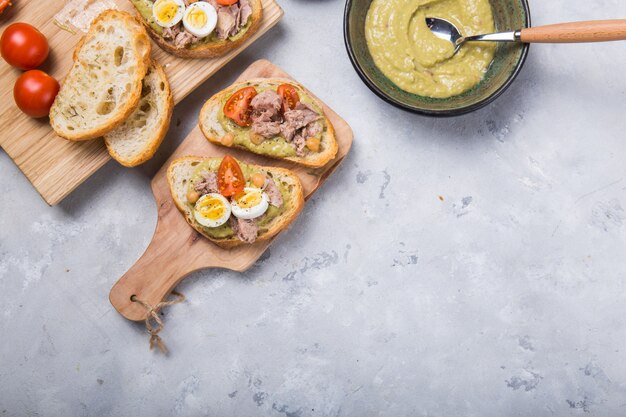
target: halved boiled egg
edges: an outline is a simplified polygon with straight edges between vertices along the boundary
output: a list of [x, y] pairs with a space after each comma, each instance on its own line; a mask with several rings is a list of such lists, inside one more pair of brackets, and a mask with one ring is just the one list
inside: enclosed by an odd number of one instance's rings
[[231, 203], [232, 214], [238, 218], [243, 219], [253, 219], [259, 217], [265, 213], [269, 206], [269, 198], [265, 192], [258, 188], [250, 187], [246, 187], [241, 195], [236, 196]]
[[182, 20], [186, 9], [183, 0], [157, 0], [153, 5], [152, 11], [154, 20], [159, 26], [168, 28], [174, 26]]
[[231, 214], [231, 206], [228, 200], [220, 194], [216, 193], [210, 193], [199, 198], [194, 207], [194, 216], [198, 223], [206, 227], [214, 228], [222, 225], [227, 222]]
[[187, 31], [198, 37], [206, 37], [215, 29], [217, 22], [217, 11], [210, 3], [203, 1], [198, 1], [189, 5], [184, 13], [183, 24]]

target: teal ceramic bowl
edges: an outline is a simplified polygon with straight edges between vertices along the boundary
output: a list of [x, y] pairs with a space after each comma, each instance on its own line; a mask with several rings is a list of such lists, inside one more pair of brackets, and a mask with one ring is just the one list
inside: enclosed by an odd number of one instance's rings
[[[526, 59], [529, 45], [517, 43], [500, 43], [497, 48], [494, 60], [481, 83], [463, 94], [444, 99], [437, 99], [416, 95], [402, 90], [390, 81], [376, 66], [368, 49], [365, 34], [365, 21], [371, 0], [347, 0], [344, 17], [344, 36], [347, 50], [353, 65], [360, 77], [371, 90], [384, 100], [398, 107], [423, 115], [443, 117], [461, 115], [478, 109], [490, 103], [503, 93], [518, 75]], [[509, 31], [530, 27], [530, 12], [527, 0], [490, 0], [497, 31]]]

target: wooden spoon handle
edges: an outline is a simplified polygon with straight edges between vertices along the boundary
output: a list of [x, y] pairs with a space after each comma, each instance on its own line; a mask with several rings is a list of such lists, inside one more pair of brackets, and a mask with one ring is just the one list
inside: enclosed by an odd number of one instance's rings
[[626, 20], [599, 20], [597, 21], [588, 21], [569, 23], [556, 24], [523, 29], [521, 32], [521, 41], [527, 43], [571, 43], [600, 42], [622, 40], [626, 40]]

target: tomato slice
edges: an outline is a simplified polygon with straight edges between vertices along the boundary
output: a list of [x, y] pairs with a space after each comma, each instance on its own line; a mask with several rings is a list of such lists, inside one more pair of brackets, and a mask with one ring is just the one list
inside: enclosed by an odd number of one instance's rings
[[235, 4], [235, 3], [240, 0], [216, 0], [217, 3], [221, 5], [228, 6]]
[[230, 197], [240, 193], [244, 190], [245, 182], [245, 178], [241, 169], [237, 161], [229, 155], [225, 155], [219, 167], [217, 175], [219, 193], [226, 197]]
[[240, 126], [244, 127], [251, 125], [250, 116], [250, 104], [253, 98], [258, 94], [254, 87], [250, 86], [241, 89], [234, 93], [227, 101], [224, 106], [224, 115], [231, 119]]
[[278, 95], [280, 95], [282, 99], [283, 112], [290, 110], [295, 108], [300, 101], [298, 93], [295, 87], [289, 84], [281, 84], [277, 90]]

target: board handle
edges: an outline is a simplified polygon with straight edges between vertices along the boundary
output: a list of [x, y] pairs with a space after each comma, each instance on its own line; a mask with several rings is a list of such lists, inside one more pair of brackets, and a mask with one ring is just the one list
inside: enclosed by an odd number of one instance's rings
[[127, 319], [134, 321], [144, 320], [148, 314], [145, 306], [133, 300], [138, 299], [151, 306], [155, 306], [166, 298], [180, 281], [189, 274], [200, 269], [194, 262], [184, 255], [189, 253], [192, 247], [202, 238], [196, 231], [189, 227], [175, 233], [170, 232], [166, 225], [161, 224], [160, 218], [151, 242], [144, 253], [139, 259], [117, 282], [110, 291], [109, 300], [116, 310]]
[[626, 40], [626, 20], [598, 20], [594, 21], [588, 21], [556, 24], [530, 28], [522, 29], [521, 34], [521, 41], [527, 43], [571, 43], [598, 42]]

